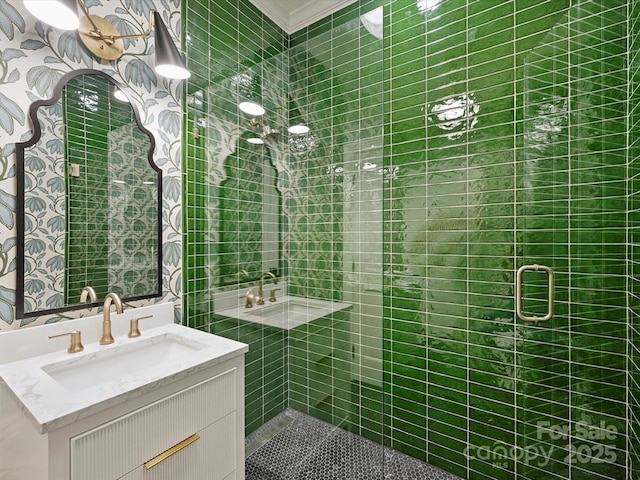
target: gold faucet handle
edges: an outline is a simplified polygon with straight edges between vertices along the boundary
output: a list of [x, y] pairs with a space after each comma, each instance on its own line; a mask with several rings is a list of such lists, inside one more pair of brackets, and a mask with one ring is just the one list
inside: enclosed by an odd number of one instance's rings
[[52, 335], [48, 337], [50, 339], [57, 338], [69, 335], [70, 337], [70, 342], [69, 346], [67, 350], [68, 353], [77, 353], [83, 351], [84, 348], [81, 342], [81, 332], [77, 330], [76, 331], [68, 332], [56, 335]]
[[281, 289], [279, 288], [275, 289], [270, 290], [269, 302], [275, 302], [276, 300], [276, 291], [278, 291]]
[[142, 317], [134, 318], [130, 320], [130, 329], [128, 335], [129, 338], [133, 338], [141, 336], [140, 329], [139, 331], [138, 324], [139, 320], [141, 320], [153, 318], [153, 315], [149, 315]]

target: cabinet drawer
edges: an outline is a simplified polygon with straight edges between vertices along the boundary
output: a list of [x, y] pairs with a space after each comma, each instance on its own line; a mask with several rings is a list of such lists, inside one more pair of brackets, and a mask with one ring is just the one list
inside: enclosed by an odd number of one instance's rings
[[[71, 467], [71, 480], [113, 480], [121, 477], [137, 468], [145, 462], [197, 432], [225, 417], [237, 409], [236, 388], [236, 369], [231, 369], [221, 374], [101, 426], [70, 439]], [[230, 432], [226, 437], [226, 441], [235, 445], [234, 435]]]
[[121, 478], [121, 480], [230, 480], [235, 478], [236, 442], [230, 438], [229, 433], [235, 431], [235, 414], [230, 414], [213, 425], [207, 427], [199, 432], [200, 438], [156, 465], [148, 469], [143, 465]]

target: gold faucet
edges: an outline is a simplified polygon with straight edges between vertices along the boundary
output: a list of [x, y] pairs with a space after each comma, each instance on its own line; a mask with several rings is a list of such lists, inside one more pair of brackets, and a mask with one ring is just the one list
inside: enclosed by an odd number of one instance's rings
[[258, 305], [265, 305], [264, 298], [263, 284], [265, 277], [271, 276], [270, 277], [272, 278], [274, 285], [277, 284], [277, 278], [273, 273], [269, 272], [266, 272], [260, 277], [259, 282], [259, 286], [258, 297], [256, 303]]
[[114, 341], [111, 331], [111, 325], [110, 312], [112, 301], [115, 306], [117, 314], [123, 314], [123, 306], [120, 297], [116, 293], [110, 292], [105, 298], [103, 309], [102, 337], [99, 342], [100, 345], [107, 345], [113, 343]]
[[93, 303], [97, 302], [97, 296], [95, 291], [92, 287], [88, 286], [85, 286], [81, 292], [80, 301], [82, 303], [86, 302], [88, 297], [90, 299], [91, 303]]
[[249, 274], [246, 269], [242, 269], [238, 271], [237, 276], [239, 282], [241, 280], [243, 276], [247, 279], [251, 278], [250, 277]]

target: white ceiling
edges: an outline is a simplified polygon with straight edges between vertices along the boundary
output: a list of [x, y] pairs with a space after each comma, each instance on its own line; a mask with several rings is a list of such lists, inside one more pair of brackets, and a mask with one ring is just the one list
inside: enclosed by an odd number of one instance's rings
[[249, 0], [253, 4], [287, 33], [291, 34], [327, 16], [352, 3], [354, 3], [358, 0]]

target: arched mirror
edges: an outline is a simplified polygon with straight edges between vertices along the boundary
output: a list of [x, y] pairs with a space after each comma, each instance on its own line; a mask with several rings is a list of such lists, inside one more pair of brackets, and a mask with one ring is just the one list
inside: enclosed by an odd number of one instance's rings
[[220, 183], [218, 191], [219, 209], [219, 240], [218, 244], [219, 264], [218, 286], [223, 287], [241, 282], [257, 280], [265, 272], [270, 272], [279, 277], [285, 274], [281, 235], [282, 228], [281, 195], [277, 188], [278, 173], [271, 157], [271, 149], [267, 146], [251, 146], [246, 139], [256, 135], [252, 132], [246, 132], [238, 138], [238, 147], [224, 161], [224, 179]]
[[[19, 319], [99, 305], [108, 292], [116, 292], [125, 301], [161, 296], [161, 194], [162, 172], [153, 162], [154, 138], [142, 125], [138, 113], [117, 83], [106, 73], [95, 70], [79, 70], [66, 74], [57, 86], [51, 99], [35, 101], [28, 110], [35, 134], [28, 141], [16, 144], [18, 200], [17, 204], [18, 252], [16, 314]], [[96, 293], [97, 301], [81, 300], [82, 290], [89, 285]]]

